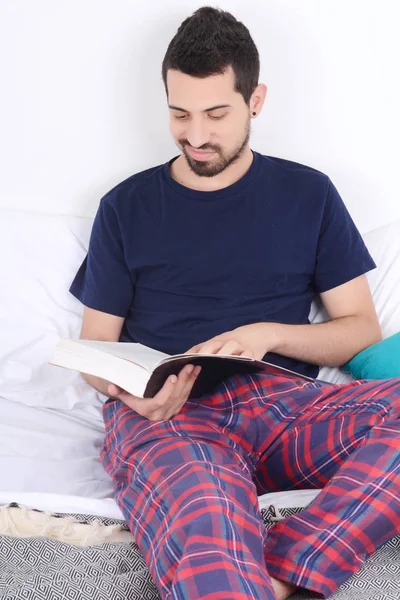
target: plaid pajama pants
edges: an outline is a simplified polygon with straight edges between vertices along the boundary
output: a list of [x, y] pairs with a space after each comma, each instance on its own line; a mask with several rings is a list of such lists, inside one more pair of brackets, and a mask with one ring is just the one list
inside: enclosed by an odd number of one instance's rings
[[[312, 591], [323, 598], [329, 597], [340, 584], [352, 576], [375, 550], [400, 532], [400, 379], [356, 381], [345, 385], [265, 375], [241, 375], [228, 378], [210, 395], [187, 401], [178, 415], [167, 421], [149, 421], [117, 400], [109, 399], [103, 407], [106, 434], [102, 452], [102, 463], [114, 482], [115, 497], [135, 538], [162, 598], [170, 600], [219, 600], [275, 600], [269, 575]], [[267, 531], [261, 519], [257, 496], [268, 492], [301, 489], [323, 489], [302, 512], [282, 520]]]

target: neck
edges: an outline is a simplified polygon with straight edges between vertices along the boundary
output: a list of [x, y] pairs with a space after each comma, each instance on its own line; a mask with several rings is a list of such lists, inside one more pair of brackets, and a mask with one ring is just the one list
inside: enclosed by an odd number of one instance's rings
[[215, 191], [229, 186], [233, 184], [244, 176], [250, 168], [253, 160], [253, 153], [248, 145], [237, 161], [231, 164], [219, 174], [213, 177], [201, 177], [195, 174], [190, 168], [187, 162], [186, 157], [182, 154], [172, 163], [170, 168], [171, 176], [179, 183], [194, 190], [201, 191]]

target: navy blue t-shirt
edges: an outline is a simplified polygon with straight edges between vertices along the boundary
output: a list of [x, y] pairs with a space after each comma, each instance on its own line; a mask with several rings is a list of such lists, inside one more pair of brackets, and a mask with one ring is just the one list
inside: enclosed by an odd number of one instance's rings
[[[312, 299], [315, 295], [340, 285], [372, 269], [376, 266], [335, 187], [327, 176], [311, 168], [282, 159], [265, 156], [253, 150], [253, 161], [247, 173], [234, 184], [216, 191], [202, 192], [183, 186], [171, 177], [169, 162], [133, 175], [115, 187], [102, 198], [93, 224], [88, 252], [71, 285], [70, 292], [88, 307], [125, 318], [120, 341], [138, 342], [169, 354], [180, 353], [221, 333], [255, 322], [273, 322], [291, 324], [307, 324]], [[263, 359], [313, 377], [318, 376], [318, 366], [269, 352]]]

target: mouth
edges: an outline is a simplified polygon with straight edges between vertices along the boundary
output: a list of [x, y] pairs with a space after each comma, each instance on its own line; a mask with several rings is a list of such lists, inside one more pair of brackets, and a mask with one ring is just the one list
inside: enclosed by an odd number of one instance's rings
[[191, 149], [193, 148], [188, 147], [189, 154], [195, 159], [198, 160], [207, 160], [212, 156], [216, 153], [213, 151], [202, 151]]

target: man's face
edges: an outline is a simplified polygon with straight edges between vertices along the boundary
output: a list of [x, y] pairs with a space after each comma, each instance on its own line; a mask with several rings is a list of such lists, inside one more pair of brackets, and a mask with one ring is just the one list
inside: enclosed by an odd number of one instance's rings
[[[234, 91], [235, 74], [230, 66], [223, 75], [215, 75], [202, 79], [190, 76], [175, 70], [169, 70], [167, 74], [168, 102], [170, 109], [170, 130], [178, 146], [182, 151], [191, 170], [198, 176], [211, 177], [219, 174], [242, 155], [250, 139], [250, 123], [249, 108], [246, 104], [242, 95]], [[197, 154], [196, 149], [205, 151]]]

